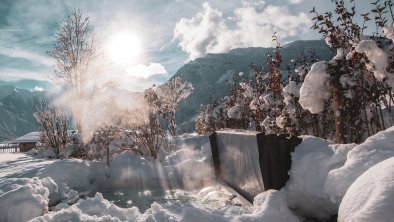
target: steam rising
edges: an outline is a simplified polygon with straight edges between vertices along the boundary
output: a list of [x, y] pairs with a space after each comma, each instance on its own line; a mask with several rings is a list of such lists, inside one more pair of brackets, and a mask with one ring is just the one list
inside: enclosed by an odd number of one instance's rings
[[64, 110], [71, 115], [76, 126], [81, 129], [81, 135], [84, 143], [88, 142], [96, 131], [109, 126], [129, 125], [141, 120], [141, 114], [138, 118], [133, 115], [134, 110], [138, 107], [144, 106], [143, 99], [141, 93], [134, 93], [120, 88], [118, 80], [122, 81], [122, 73], [119, 68], [108, 62], [105, 56], [94, 56], [86, 65], [79, 67], [74, 71], [73, 75], [80, 76], [77, 87], [69, 88], [55, 100], [55, 105]]

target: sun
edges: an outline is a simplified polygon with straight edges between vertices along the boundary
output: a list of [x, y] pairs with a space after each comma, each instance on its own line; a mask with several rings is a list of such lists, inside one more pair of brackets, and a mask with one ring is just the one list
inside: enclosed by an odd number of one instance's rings
[[115, 63], [119, 65], [126, 65], [133, 64], [137, 63], [142, 50], [141, 45], [140, 38], [134, 32], [127, 31], [117, 33], [110, 37], [107, 47], [110, 59]]

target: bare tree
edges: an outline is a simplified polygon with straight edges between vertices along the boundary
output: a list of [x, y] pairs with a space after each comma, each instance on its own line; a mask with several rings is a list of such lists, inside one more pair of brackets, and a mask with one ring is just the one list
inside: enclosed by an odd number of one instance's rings
[[[84, 98], [84, 88], [88, 80], [87, 71], [88, 65], [94, 54], [93, 28], [91, 26], [89, 17], [84, 15], [81, 10], [76, 9], [58, 25], [54, 47], [48, 54], [55, 59], [56, 63], [55, 73], [56, 77], [62, 79], [67, 86], [72, 90], [78, 98]], [[76, 116], [74, 116], [79, 133], [82, 135], [82, 120]], [[80, 106], [77, 103], [76, 106]]]
[[158, 96], [162, 103], [160, 109], [161, 114], [166, 121], [168, 130], [172, 136], [176, 136], [176, 121], [175, 117], [177, 105], [183, 100], [187, 98], [193, 91], [194, 89], [191, 83], [184, 81], [180, 76], [173, 78], [166, 83], [158, 87], [157, 92]]
[[34, 116], [41, 127], [40, 138], [41, 142], [42, 142], [47, 146], [53, 148], [57, 157], [59, 155], [59, 151], [66, 145], [68, 138], [67, 131], [68, 127], [68, 123], [66, 115], [57, 110], [54, 106], [49, 104], [46, 100], [39, 105], [37, 105], [37, 110], [34, 114]]

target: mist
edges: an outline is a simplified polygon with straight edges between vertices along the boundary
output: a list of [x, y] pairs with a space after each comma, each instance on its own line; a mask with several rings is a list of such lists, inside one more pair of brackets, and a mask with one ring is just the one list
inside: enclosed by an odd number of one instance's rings
[[122, 81], [127, 81], [126, 77], [117, 66], [109, 62], [106, 56], [99, 56], [95, 56], [85, 65], [76, 69], [72, 75], [77, 75], [82, 77], [77, 87], [72, 87], [64, 86], [62, 92], [55, 97], [54, 101], [54, 105], [69, 115], [72, 119], [75, 127], [79, 125], [81, 132], [82, 142], [85, 143], [89, 142], [95, 132], [106, 127], [122, 126], [135, 124], [142, 119], [142, 115], [132, 115], [136, 110], [145, 105], [142, 92], [132, 92], [120, 87]]

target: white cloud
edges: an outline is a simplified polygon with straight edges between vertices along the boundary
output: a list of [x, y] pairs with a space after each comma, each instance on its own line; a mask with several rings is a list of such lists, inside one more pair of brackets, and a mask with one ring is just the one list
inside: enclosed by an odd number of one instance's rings
[[163, 75], [168, 74], [164, 66], [158, 63], [150, 63], [150, 65], [146, 66], [147, 65], [140, 64], [126, 68], [126, 73], [130, 76], [136, 77], [138, 78], [147, 79], [152, 76], [155, 75]]
[[289, 0], [291, 4], [298, 4], [302, 2], [304, 0]]
[[44, 56], [37, 53], [22, 49], [18, 48], [11, 48], [1, 47], [0, 45], [0, 55], [6, 56], [8, 57], [24, 59], [28, 60], [34, 63], [36, 63], [49, 67], [53, 65], [53, 60], [48, 56]]
[[35, 89], [34, 87], [33, 91], [37, 91], [40, 92], [44, 91], [44, 88], [43, 87], [35, 86]]
[[245, 7], [260, 7], [266, 4], [265, 0], [242, 0], [242, 5]]
[[168, 74], [164, 66], [159, 63], [151, 63], [148, 65], [140, 64], [133, 66], [131, 66], [125, 69], [118, 69], [114, 67], [110, 68], [108, 73], [101, 77], [105, 78], [101, 81], [107, 82], [111, 82], [115, 84], [119, 88], [128, 90], [138, 92], [142, 91], [154, 85], [163, 84], [159, 79], [153, 77], [158, 75], [162, 75], [164, 76]]
[[[297, 36], [309, 29], [310, 25], [310, 20], [307, 14], [302, 12], [294, 15], [287, 6], [279, 6], [269, 5], [259, 10], [249, 5], [244, 2], [242, 7], [235, 9], [233, 18], [224, 18], [219, 10], [212, 8], [210, 4], [205, 1], [202, 11], [195, 16], [189, 19], [185, 18], [180, 19], [177, 23], [174, 30], [174, 39], [179, 41], [179, 45], [183, 50], [189, 54], [189, 59], [193, 59], [208, 53], [214, 53], [225, 52], [233, 48], [246, 47], [262, 47], [273, 46], [272, 35], [276, 30], [279, 38], [285, 38]], [[235, 25], [227, 25], [231, 22], [235, 23]], [[262, 0], [260, 4], [265, 4]]]
[[179, 40], [179, 45], [184, 51], [188, 52], [191, 59], [198, 57], [205, 54], [210, 51], [217, 47], [217, 40], [219, 36], [223, 33], [228, 31], [223, 21], [222, 13], [216, 9], [213, 9], [206, 1], [203, 5], [203, 11], [198, 13], [196, 16], [190, 19], [183, 18], [179, 21], [178, 21], [174, 30], [174, 38]]

